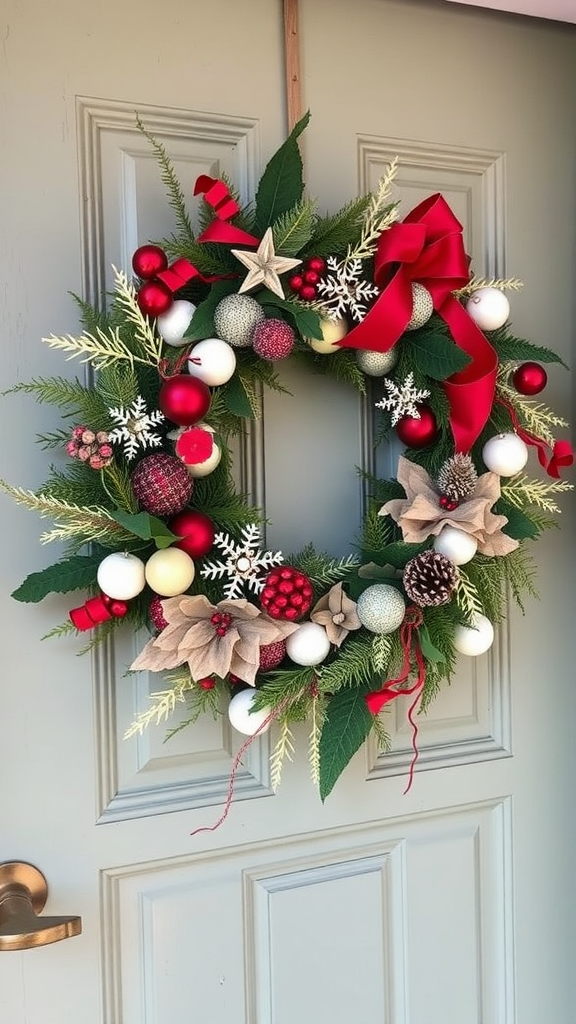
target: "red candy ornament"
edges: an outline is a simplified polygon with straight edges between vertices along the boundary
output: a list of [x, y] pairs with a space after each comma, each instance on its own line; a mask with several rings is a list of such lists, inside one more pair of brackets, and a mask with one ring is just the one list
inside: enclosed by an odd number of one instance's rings
[[182, 426], [191, 426], [202, 420], [208, 411], [211, 401], [211, 393], [207, 385], [201, 379], [185, 374], [177, 374], [166, 379], [160, 389], [158, 403], [161, 410], [168, 420]]
[[185, 508], [168, 522], [168, 528], [181, 539], [172, 545], [183, 550], [193, 558], [200, 558], [207, 554], [212, 548], [215, 534], [215, 527], [209, 517], [200, 511]]
[[137, 303], [143, 314], [156, 318], [166, 312], [171, 306], [173, 302], [173, 298], [172, 293], [166, 284], [158, 280], [153, 280], [149, 281], [145, 281], [137, 293]]
[[437, 435], [438, 428], [435, 416], [431, 408], [425, 405], [418, 405], [419, 418], [411, 416], [405, 416], [400, 419], [395, 428], [398, 438], [408, 447], [417, 449], [426, 447], [433, 442]]
[[281, 566], [270, 573], [266, 579], [264, 588], [260, 596], [261, 607], [272, 618], [296, 621], [304, 616], [311, 607], [314, 595], [310, 579], [297, 568], [289, 566]]
[[519, 393], [525, 396], [530, 396], [540, 393], [545, 387], [547, 383], [547, 374], [545, 369], [538, 362], [528, 361], [519, 366], [514, 372], [512, 378], [514, 386]]
[[132, 266], [135, 274], [143, 280], [149, 280], [155, 277], [161, 272], [167, 269], [168, 265], [168, 259], [166, 254], [163, 249], [156, 245], [152, 244], [147, 244], [138, 248], [134, 253], [132, 259]]

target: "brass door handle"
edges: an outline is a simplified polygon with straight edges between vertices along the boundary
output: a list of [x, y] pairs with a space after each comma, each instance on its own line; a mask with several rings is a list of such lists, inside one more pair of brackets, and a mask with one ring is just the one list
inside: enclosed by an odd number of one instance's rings
[[25, 949], [48, 944], [79, 934], [81, 930], [81, 917], [75, 916], [43, 917], [39, 916], [46, 903], [48, 889], [45, 877], [37, 868], [30, 864], [22, 862], [0, 862], [0, 951]]

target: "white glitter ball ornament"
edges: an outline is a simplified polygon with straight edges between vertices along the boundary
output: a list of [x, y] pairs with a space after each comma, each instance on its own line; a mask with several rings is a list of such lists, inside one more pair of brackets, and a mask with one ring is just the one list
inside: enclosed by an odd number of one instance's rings
[[298, 665], [309, 666], [320, 664], [328, 655], [330, 648], [330, 644], [325, 627], [319, 624], [311, 622], [303, 622], [295, 632], [288, 636], [286, 640], [286, 652], [289, 658]]
[[214, 315], [214, 325], [217, 336], [231, 345], [237, 347], [250, 347], [252, 343], [252, 335], [255, 327], [265, 319], [264, 311], [258, 302], [249, 296], [242, 294], [231, 294], [220, 301], [216, 307]]
[[401, 625], [405, 614], [405, 600], [396, 588], [388, 584], [376, 584], [367, 588], [360, 596], [357, 603], [357, 614], [363, 626], [371, 632], [382, 634], [392, 633]]
[[195, 566], [189, 555], [183, 550], [173, 547], [157, 550], [148, 560], [145, 566], [145, 575], [146, 581], [153, 591], [163, 597], [173, 597], [184, 593], [193, 581], [195, 573]]
[[397, 363], [398, 355], [395, 347], [386, 352], [382, 352], [367, 350], [356, 350], [356, 361], [358, 366], [366, 375], [376, 377], [383, 376], [391, 371]]
[[231, 345], [219, 338], [207, 338], [196, 344], [192, 350], [188, 362], [188, 370], [189, 374], [203, 381], [210, 387], [220, 386], [230, 380], [234, 373], [236, 366], [236, 356]]
[[245, 735], [251, 736], [258, 732], [262, 734], [269, 729], [271, 721], [267, 722], [272, 710], [268, 707], [256, 711], [252, 711], [256, 695], [254, 689], [244, 689], [234, 695], [231, 700], [228, 707], [228, 717], [231, 724], [237, 731]]
[[144, 588], [146, 584], [144, 563], [141, 559], [134, 555], [124, 552], [118, 552], [107, 555], [99, 565], [97, 572], [97, 582], [102, 592], [112, 599], [127, 601], [137, 596]]
[[486, 442], [482, 450], [482, 458], [487, 468], [497, 475], [507, 477], [512, 476], [524, 468], [528, 459], [528, 449], [525, 443], [517, 434], [511, 432], [497, 435]]
[[470, 561], [476, 553], [478, 544], [476, 538], [462, 530], [446, 524], [433, 542], [434, 550], [445, 556], [455, 565], [463, 565]]
[[431, 318], [433, 311], [433, 299], [428, 289], [415, 281], [412, 285], [412, 295], [413, 305], [411, 317], [406, 327], [408, 331], [417, 329], [423, 326]]
[[481, 330], [486, 331], [496, 330], [504, 325], [509, 317], [510, 307], [507, 297], [500, 289], [485, 287], [476, 290], [467, 301], [466, 310], [471, 318]]
[[454, 647], [461, 654], [474, 657], [483, 654], [491, 647], [494, 640], [494, 629], [492, 624], [486, 616], [476, 613], [473, 617], [471, 626], [458, 625], [455, 629], [454, 640]]
[[322, 339], [312, 338], [307, 339], [309, 345], [317, 354], [328, 355], [340, 351], [337, 343], [348, 334], [348, 325], [346, 319], [341, 317], [333, 319], [327, 318], [320, 318], [320, 327], [322, 334]]
[[193, 303], [183, 299], [179, 299], [174, 301], [167, 311], [159, 316], [156, 321], [157, 329], [166, 344], [173, 347], [178, 347], [184, 345], [184, 335], [193, 317], [196, 307]]

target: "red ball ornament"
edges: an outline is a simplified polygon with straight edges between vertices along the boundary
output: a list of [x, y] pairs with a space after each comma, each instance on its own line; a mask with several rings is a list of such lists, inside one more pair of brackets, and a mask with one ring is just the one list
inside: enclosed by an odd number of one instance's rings
[[215, 526], [207, 515], [199, 511], [191, 509], [184, 509], [168, 522], [168, 528], [181, 539], [172, 545], [183, 550], [193, 558], [200, 558], [207, 554], [212, 548], [215, 534]]
[[150, 281], [145, 281], [137, 293], [137, 302], [140, 309], [145, 315], [156, 318], [166, 312], [171, 306], [173, 302], [173, 296], [171, 290], [161, 280], [152, 280]]
[[140, 461], [131, 475], [131, 485], [139, 507], [154, 515], [165, 516], [173, 516], [184, 508], [188, 503], [192, 493], [194, 483], [183, 463], [177, 457], [164, 453], [157, 453], [145, 457]]
[[161, 272], [167, 269], [168, 265], [168, 259], [166, 254], [162, 248], [153, 244], [147, 244], [138, 248], [134, 253], [132, 259], [132, 266], [135, 274], [143, 280], [148, 280], [156, 276]]
[[271, 618], [295, 621], [303, 617], [308, 611], [311, 606], [314, 596], [311, 581], [307, 576], [295, 567], [287, 566], [281, 566], [270, 573], [267, 577], [260, 598], [261, 606]]
[[201, 379], [185, 374], [177, 374], [165, 380], [160, 389], [158, 403], [161, 410], [168, 420], [183, 426], [191, 426], [202, 420], [208, 411], [211, 401], [211, 393], [207, 385]]
[[519, 393], [526, 396], [530, 396], [540, 393], [545, 387], [547, 383], [547, 374], [545, 369], [538, 362], [528, 361], [518, 366], [513, 375], [513, 382], [514, 386]]
[[432, 443], [437, 436], [438, 430], [436, 419], [432, 409], [425, 405], [418, 405], [419, 418], [412, 416], [405, 416], [400, 419], [395, 428], [398, 437], [407, 447], [418, 449], [426, 447]]

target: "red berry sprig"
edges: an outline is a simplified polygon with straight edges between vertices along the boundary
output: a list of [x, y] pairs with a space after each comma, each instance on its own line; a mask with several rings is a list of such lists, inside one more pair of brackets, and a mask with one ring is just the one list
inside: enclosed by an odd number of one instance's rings
[[289, 282], [290, 287], [298, 296], [303, 301], [311, 302], [315, 300], [317, 296], [317, 286], [326, 272], [327, 267], [326, 262], [322, 257], [314, 256], [306, 260], [299, 272], [293, 275], [289, 278]]
[[311, 606], [313, 599], [313, 590], [310, 578], [296, 568], [289, 566], [282, 566], [272, 571], [266, 578], [265, 585], [260, 597], [262, 607], [271, 618], [295, 621], [305, 615]]

